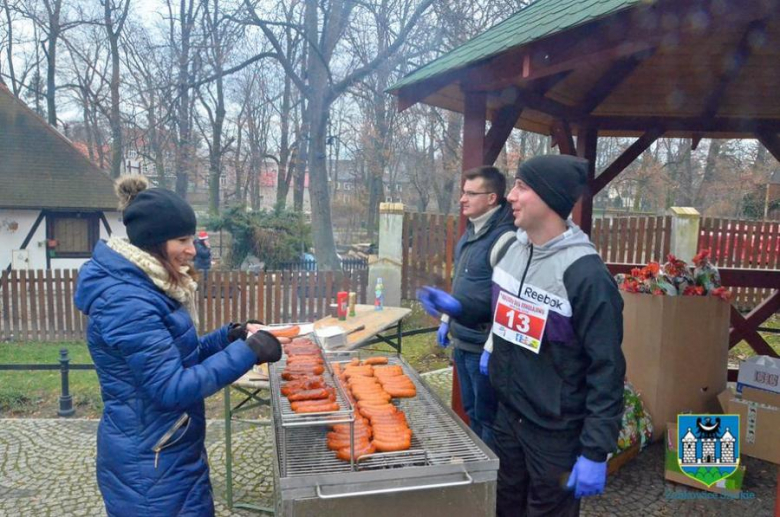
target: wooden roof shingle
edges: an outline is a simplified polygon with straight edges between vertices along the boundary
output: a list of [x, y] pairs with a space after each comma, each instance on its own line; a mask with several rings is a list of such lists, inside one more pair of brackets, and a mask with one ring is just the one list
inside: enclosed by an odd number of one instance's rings
[[117, 210], [117, 201], [111, 178], [81, 154], [69, 140], [44, 121], [21, 101], [12, 95], [4, 85], [0, 85], [0, 208], [82, 210]]

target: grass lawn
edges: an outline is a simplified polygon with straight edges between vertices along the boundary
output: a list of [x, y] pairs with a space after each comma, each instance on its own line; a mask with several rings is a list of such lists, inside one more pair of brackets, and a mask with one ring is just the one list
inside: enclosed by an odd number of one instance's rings
[[[0, 386], [0, 417], [28, 417], [43, 418], [56, 417], [59, 403], [61, 377], [59, 371], [2, 371]], [[68, 348], [72, 364], [92, 364], [91, 358], [86, 344], [82, 342], [56, 343], [0, 343], [0, 364], [58, 364], [60, 348]], [[403, 356], [420, 372], [432, 371], [449, 365], [449, 353], [437, 346], [434, 333], [430, 333], [403, 338]], [[70, 388], [77, 417], [99, 418], [103, 408], [96, 371], [71, 371], [69, 376]], [[417, 302], [404, 304], [412, 308], [413, 312], [404, 322], [404, 330], [431, 327], [438, 323], [423, 312]], [[208, 418], [222, 418], [224, 409], [222, 391], [206, 400]], [[382, 344], [369, 347], [372, 349], [390, 351], [389, 345]]]

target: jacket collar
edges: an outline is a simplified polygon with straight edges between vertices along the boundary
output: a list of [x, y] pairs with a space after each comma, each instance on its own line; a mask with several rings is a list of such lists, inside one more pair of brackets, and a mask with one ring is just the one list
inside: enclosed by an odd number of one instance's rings
[[473, 221], [469, 220], [467, 227], [467, 241], [470, 242], [478, 239], [490, 232], [493, 228], [502, 223], [509, 217], [510, 217], [509, 221], [511, 222], [511, 208], [505, 199], [498, 207], [496, 207], [486, 223], [480, 228], [479, 233], [474, 231], [475, 227]]
[[100, 240], [95, 247], [93, 251], [92, 261], [102, 269], [109, 275], [119, 280], [141, 286], [146, 286], [154, 290], [157, 290], [148, 275], [137, 266], [117, 252], [108, 247], [104, 240]]

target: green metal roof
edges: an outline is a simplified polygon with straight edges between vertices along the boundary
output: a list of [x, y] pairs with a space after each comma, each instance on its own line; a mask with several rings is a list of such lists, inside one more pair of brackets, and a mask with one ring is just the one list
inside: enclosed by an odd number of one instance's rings
[[573, 28], [639, 4], [652, 4], [655, 0], [538, 0], [505, 20], [465, 43], [413, 72], [388, 89], [393, 91], [475, 63], [515, 47], [521, 46], [565, 30]]

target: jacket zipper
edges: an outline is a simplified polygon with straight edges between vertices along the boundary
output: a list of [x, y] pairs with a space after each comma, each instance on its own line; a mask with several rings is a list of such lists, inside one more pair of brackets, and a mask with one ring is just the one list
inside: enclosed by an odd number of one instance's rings
[[521, 296], [523, 286], [533, 257], [534, 248], [532, 243], [528, 244], [530, 251], [528, 260], [521, 278], [520, 287], [518, 292], [518, 296]]
[[[189, 416], [185, 411], [179, 418], [157, 442], [152, 449], [155, 454], [155, 470], [158, 466], [159, 453], [168, 445], [169, 446], [177, 443], [167, 444], [167, 443], [179, 428], [186, 423], [188, 427], [190, 422]], [[177, 441], [182, 438], [180, 438], [175, 441]]]

